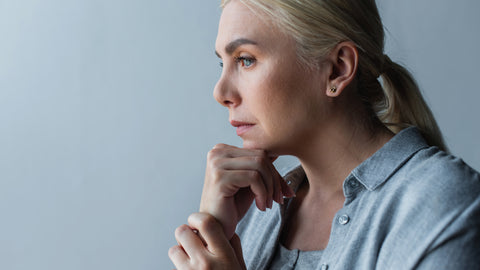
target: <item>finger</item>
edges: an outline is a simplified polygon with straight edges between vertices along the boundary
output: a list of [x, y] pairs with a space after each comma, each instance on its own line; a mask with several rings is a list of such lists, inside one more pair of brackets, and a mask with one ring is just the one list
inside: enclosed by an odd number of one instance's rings
[[194, 213], [189, 216], [188, 221], [189, 225], [193, 228], [197, 229], [202, 237], [205, 241], [207, 245], [206, 249], [212, 253], [216, 254], [221, 251], [228, 247], [229, 243], [227, 238], [224, 233], [223, 226], [212, 215], [205, 213]]
[[222, 143], [217, 143], [219, 144], [214, 145], [212, 149], [222, 149], [235, 148], [239, 148], [231, 145], [230, 145]]
[[223, 190], [220, 190], [220, 194], [225, 194], [226, 197], [233, 196], [237, 193], [240, 188], [244, 188], [249, 187], [254, 195], [256, 204], [258, 208], [263, 211], [266, 211], [267, 190], [261, 175], [258, 171], [252, 170], [228, 170], [222, 172], [221, 178], [230, 183], [229, 185], [222, 185], [218, 186]]
[[295, 197], [296, 195], [294, 190], [282, 179], [280, 182], [281, 182], [282, 193], [284, 197], [289, 198]]
[[205, 247], [202, 241], [197, 234], [196, 235], [190, 227], [186, 225], [183, 225], [178, 227], [175, 231], [175, 239], [176, 237], [178, 243], [183, 249], [189, 258], [191, 258], [199, 253], [202, 253], [202, 251], [205, 251]]
[[[275, 184], [271, 175], [267, 169], [268, 164], [272, 163], [271, 159], [276, 160], [276, 155], [268, 156], [266, 150], [240, 148], [224, 144], [218, 144], [208, 153], [208, 158], [210, 165], [217, 169], [219, 168], [228, 169], [235, 169], [237, 170], [250, 169], [250, 167], [243, 167], [250, 164], [238, 163], [236, 167], [231, 165], [236, 165], [235, 161], [229, 161], [229, 159], [243, 158], [245, 160], [246, 157], [252, 157], [259, 165], [254, 165], [256, 169], [260, 172], [265, 180], [265, 186], [267, 190], [267, 195], [265, 203], [266, 207], [271, 208], [273, 204], [275, 189]], [[280, 202], [280, 199], [276, 200]], [[260, 208], [258, 209], [265, 210]]]
[[[217, 166], [218, 166], [226, 170], [255, 170], [260, 173], [267, 191], [267, 195], [266, 204], [268, 208], [272, 207], [273, 200], [275, 199], [276, 185], [273, 175], [272, 170], [273, 166], [267, 158], [262, 156], [241, 156], [243, 157], [231, 158], [227, 158], [217, 161]], [[277, 188], [280, 190], [280, 187]]]
[[282, 195], [282, 202], [284, 197], [290, 198], [295, 196], [295, 192], [294, 191], [286, 182], [276, 169], [275, 169], [273, 175], [277, 182], [278, 183], [280, 184]]
[[280, 156], [269, 154], [269, 156], [271, 163], [271, 168], [272, 176], [274, 180], [275, 187], [274, 194], [275, 201], [280, 204], [283, 204], [284, 202], [281, 182], [277, 180], [280, 175], [277, 170], [274, 164], [274, 163], [278, 158]]
[[178, 245], [171, 247], [168, 252], [168, 255], [170, 259], [175, 266], [176, 268], [181, 269], [188, 265], [190, 259], [181, 246]]
[[231, 245], [234, 250], [236, 257], [239, 263], [241, 264], [242, 268], [242, 269], [246, 269], [245, 261], [244, 261], [243, 257], [243, 253], [240, 239], [237, 234], [234, 234], [230, 242]]
[[278, 178], [279, 174], [273, 164], [270, 164], [270, 171], [272, 176], [272, 180], [274, 185], [274, 192], [273, 197], [276, 202], [280, 204], [284, 204], [282, 189], [280, 180], [281, 181], [283, 181], [283, 179], [279, 180]]
[[206, 242], [201, 235], [197, 229], [192, 229], [193, 232], [199, 237], [202, 242], [204, 246], [207, 246], [207, 243]]

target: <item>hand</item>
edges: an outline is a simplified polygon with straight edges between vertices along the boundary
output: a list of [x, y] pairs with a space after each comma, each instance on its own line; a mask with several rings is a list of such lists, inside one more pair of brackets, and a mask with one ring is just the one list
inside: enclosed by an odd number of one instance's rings
[[274, 157], [268, 157], [267, 153], [263, 150], [245, 149], [223, 144], [218, 144], [208, 153], [206, 173], [201, 202], [200, 207], [200, 212], [208, 213], [212, 215], [222, 224], [227, 239], [230, 239], [234, 234], [236, 225], [248, 210], [254, 199], [257, 207], [264, 212], [267, 208], [271, 208], [274, 200], [278, 203], [283, 203], [283, 196], [290, 197], [294, 195], [293, 190], [288, 186], [272, 164]]
[[223, 228], [213, 216], [205, 213], [193, 213], [188, 219], [189, 226], [183, 225], [176, 229], [175, 234], [178, 244], [170, 249], [168, 255], [178, 270], [189, 269], [207, 269], [212, 270], [221, 269], [246, 270], [241, 248], [240, 240], [236, 234], [235, 234], [230, 241], [226, 238], [223, 232]]

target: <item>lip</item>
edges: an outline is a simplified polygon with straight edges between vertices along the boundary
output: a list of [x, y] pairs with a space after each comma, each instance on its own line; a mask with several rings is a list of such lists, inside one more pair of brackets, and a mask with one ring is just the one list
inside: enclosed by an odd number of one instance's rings
[[236, 131], [237, 135], [240, 136], [242, 135], [251, 129], [255, 124], [246, 122], [239, 121], [233, 120], [230, 121], [230, 122], [232, 126], [237, 128]]

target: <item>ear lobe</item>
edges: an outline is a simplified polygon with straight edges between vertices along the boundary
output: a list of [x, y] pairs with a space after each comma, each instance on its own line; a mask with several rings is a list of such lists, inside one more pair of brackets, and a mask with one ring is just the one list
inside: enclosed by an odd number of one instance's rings
[[329, 80], [327, 92], [327, 96], [332, 97], [339, 96], [342, 92], [355, 78], [358, 65], [358, 52], [356, 47], [351, 41], [347, 41], [338, 44], [331, 52], [329, 57], [332, 62], [332, 71]]

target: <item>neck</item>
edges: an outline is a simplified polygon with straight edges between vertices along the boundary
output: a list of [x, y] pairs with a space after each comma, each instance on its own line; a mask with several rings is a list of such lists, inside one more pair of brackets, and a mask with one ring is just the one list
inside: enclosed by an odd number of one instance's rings
[[316, 198], [323, 198], [327, 199], [332, 196], [343, 195], [343, 182], [353, 169], [372, 155], [393, 137], [393, 133], [380, 123], [371, 129], [365, 125], [352, 125], [352, 123], [358, 123], [358, 116], [352, 114], [348, 116], [335, 117], [329, 121], [330, 125], [324, 126], [310, 139], [299, 148], [300, 150], [296, 155], [299, 159], [305, 172], [309, 182], [308, 193], [312, 195]]

